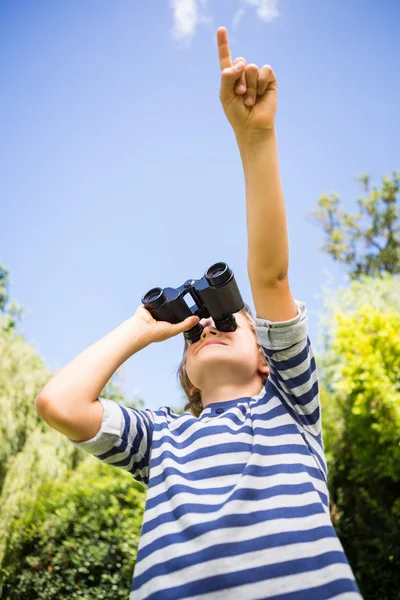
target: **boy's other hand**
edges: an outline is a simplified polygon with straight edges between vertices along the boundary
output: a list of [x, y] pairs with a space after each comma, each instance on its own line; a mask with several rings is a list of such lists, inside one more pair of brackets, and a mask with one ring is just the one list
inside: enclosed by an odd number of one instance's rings
[[277, 104], [277, 83], [275, 75], [270, 65], [263, 65], [260, 70], [255, 64], [247, 64], [246, 58], [239, 57], [232, 62], [228, 39], [227, 31], [223, 26], [217, 29], [217, 42], [221, 73], [220, 99], [227, 118], [234, 130], [235, 134], [241, 136], [246, 134], [268, 132], [274, 128], [274, 124]]
[[194, 315], [177, 324], [172, 324], [168, 322], [155, 320], [150, 312], [142, 305], [139, 305], [131, 320], [134, 325], [134, 333], [137, 338], [138, 333], [142, 336], [150, 343], [164, 341], [181, 333], [188, 331], [200, 321], [199, 317]]

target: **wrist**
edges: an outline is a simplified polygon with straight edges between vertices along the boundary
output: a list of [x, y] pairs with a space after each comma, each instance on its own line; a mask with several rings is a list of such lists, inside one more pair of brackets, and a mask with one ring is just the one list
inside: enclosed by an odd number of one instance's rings
[[235, 135], [239, 148], [241, 152], [250, 152], [257, 148], [276, 142], [276, 130], [274, 125], [271, 129], [255, 129], [240, 131], [234, 131]]
[[130, 356], [143, 349], [152, 343], [152, 340], [147, 329], [143, 327], [139, 320], [134, 315], [121, 323], [117, 328], [120, 332], [121, 338], [123, 341]]
[[261, 168], [270, 168], [274, 167], [278, 168], [278, 150], [276, 133], [275, 129], [243, 135], [238, 135], [237, 138], [238, 147], [241, 158], [246, 179], [255, 170], [257, 171]]

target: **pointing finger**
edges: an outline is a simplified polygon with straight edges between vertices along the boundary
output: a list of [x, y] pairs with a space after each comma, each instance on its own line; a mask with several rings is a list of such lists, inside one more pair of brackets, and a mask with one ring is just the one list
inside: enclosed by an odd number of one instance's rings
[[232, 60], [229, 46], [227, 30], [223, 27], [219, 27], [217, 31], [217, 38], [218, 52], [220, 64], [221, 71], [227, 68], [232, 67]]

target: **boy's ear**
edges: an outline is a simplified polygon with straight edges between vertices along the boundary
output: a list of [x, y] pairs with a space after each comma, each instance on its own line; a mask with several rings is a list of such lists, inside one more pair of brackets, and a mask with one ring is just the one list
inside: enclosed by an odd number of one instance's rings
[[261, 362], [260, 366], [259, 367], [260, 372], [269, 376], [270, 370], [268, 363], [265, 358], [264, 353], [262, 353]]
[[269, 374], [270, 370], [268, 365], [261, 365], [259, 369], [260, 371], [261, 372], [267, 375]]
[[259, 349], [259, 360], [260, 358], [259, 367], [259, 371], [263, 373], [268, 375], [270, 371], [270, 369], [266, 358], [263, 349], [259, 346], [258, 351]]

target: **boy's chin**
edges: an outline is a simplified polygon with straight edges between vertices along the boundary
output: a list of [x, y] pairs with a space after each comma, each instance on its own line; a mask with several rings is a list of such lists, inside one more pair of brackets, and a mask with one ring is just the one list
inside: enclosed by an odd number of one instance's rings
[[196, 362], [212, 361], [217, 362], [221, 361], [227, 363], [241, 364], [240, 358], [235, 359], [229, 351], [227, 351], [227, 348], [219, 347], [212, 347], [203, 349], [195, 358]]
[[242, 361], [238, 360], [238, 361], [227, 360], [222, 357], [217, 357], [215, 356], [210, 359], [204, 359], [197, 361], [193, 375], [197, 379], [199, 376], [201, 380], [203, 377], [220, 379], [221, 376], [227, 379], [227, 382], [234, 380], [232, 379], [251, 377], [253, 372], [250, 366], [247, 370]]

